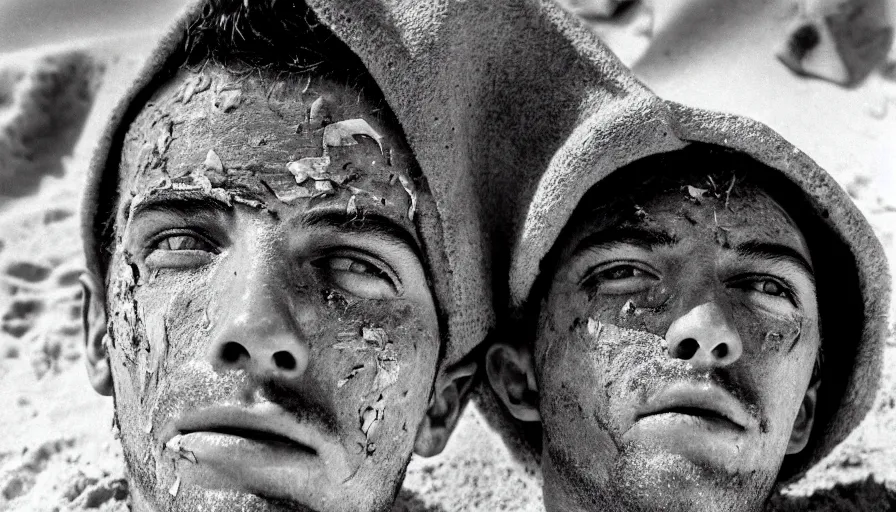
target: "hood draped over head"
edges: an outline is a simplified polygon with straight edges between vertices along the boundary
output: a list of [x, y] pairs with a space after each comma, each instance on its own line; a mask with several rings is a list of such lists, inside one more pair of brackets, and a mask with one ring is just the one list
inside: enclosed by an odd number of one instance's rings
[[[662, 101], [646, 88], [580, 23], [550, 0], [433, 0], [306, 0], [314, 17], [358, 56], [376, 82], [401, 125], [433, 195], [440, 222], [420, 227], [436, 298], [447, 328], [445, 358], [448, 363], [457, 361], [481, 342], [506, 312], [524, 303], [538, 274], [540, 264], [583, 195], [597, 182], [629, 163], [650, 155], [680, 149], [692, 142], [704, 142], [743, 152], [777, 171], [800, 188], [831, 237], [844, 248], [854, 268], [835, 277], [856, 289], [862, 311], [855, 325], [840, 326], [843, 337], [828, 340], [816, 432], [807, 449], [785, 461], [782, 478], [798, 474], [828, 452], [856, 426], [870, 407], [877, 386], [889, 288], [883, 251], [867, 223], [835, 181], [805, 155], [762, 124], [736, 116], [716, 114]], [[92, 160], [83, 207], [82, 226], [89, 269], [101, 276], [98, 206], [117, 170], [115, 163], [130, 111], [183, 48], [189, 22], [204, 8], [204, 1], [190, 7], [151, 54], [137, 80], [112, 113]], [[482, 399], [491, 420], [513, 446], [520, 446], [517, 427], [507, 422], [483, 390]], [[275, 6], [296, 4], [296, 0], [266, 0]]]

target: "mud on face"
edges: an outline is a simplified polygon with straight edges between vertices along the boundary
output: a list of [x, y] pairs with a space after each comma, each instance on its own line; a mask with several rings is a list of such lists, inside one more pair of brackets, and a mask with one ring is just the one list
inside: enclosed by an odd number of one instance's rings
[[[108, 278], [109, 346], [113, 368], [117, 416], [130, 472], [137, 483], [136, 494], [157, 505], [185, 509], [208, 506], [262, 507], [272, 503], [302, 504], [320, 510], [378, 510], [388, 506], [397, 490], [431, 394], [440, 341], [434, 303], [427, 282], [415, 223], [418, 195], [428, 193], [415, 176], [415, 163], [396, 126], [386, 123], [357, 91], [323, 80], [281, 80], [277, 77], [237, 77], [219, 69], [207, 68], [198, 73], [183, 72], [157, 92], [128, 129], [123, 150], [115, 245]], [[235, 429], [263, 431], [278, 440], [274, 450], [264, 443], [237, 443], [222, 451], [214, 444], [234, 441], [220, 435]]]
[[[759, 506], [771, 488], [784, 455], [796, 449], [794, 441], [819, 344], [818, 311], [811, 260], [803, 235], [783, 208], [747, 176], [730, 173], [680, 174], [654, 181], [637, 175], [586, 196], [560, 240], [552, 280], [541, 305], [534, 354], [544, 434], [546, 493], [567, 494], [584, 503], [599, 501], [609, 508], [630, 499], [630, 508], [659, 502], [674, 508], [675, 503], [704, 509]], [[688, 501], [695, 496], [705, 497], [701, 504]], [[639, 474], [638, 484], [626, 480]]]

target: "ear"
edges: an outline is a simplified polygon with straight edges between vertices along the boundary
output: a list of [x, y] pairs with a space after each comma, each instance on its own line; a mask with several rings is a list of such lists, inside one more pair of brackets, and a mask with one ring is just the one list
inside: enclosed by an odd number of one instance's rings
[[107, 334], [106, 316], [104, 296], [104, 289], [101, 281], [89, 272], [84, 272], [79, 279], [82, 286], [82, 321], [85, 340], [85, 350], [87, 371], [89, 380], [94, 389], [101, 395], [110, 396], [112, 392], [112, 378], [105, 341]]
[[807, 390], [794, 423], [788, 446], [786, 452], [787, 455], [798, 453], [804, 449], [808, 442], [814, 422], [817, 399], [817, 394], [820, 383], [820, 379], [816, 379]]
[[426, 415], [419, 425], [415, 442], [414, 450], [416, 454], [427, 457], [441, 453], [447, 443], [449, 437], [456, 426], [467, 400], [478, 366], [474, 361], [462, 361], [448, 369], [438, 377]]
[[486, 355], [486, 369], [487, 377], [492, 388], [513, 417], [519, 420], [527, 422], [541, 421], [539, 409], [539, 398], [533, 362], [530, 352], [527, 347], [517, 347], [501, 343], [491, 345]]

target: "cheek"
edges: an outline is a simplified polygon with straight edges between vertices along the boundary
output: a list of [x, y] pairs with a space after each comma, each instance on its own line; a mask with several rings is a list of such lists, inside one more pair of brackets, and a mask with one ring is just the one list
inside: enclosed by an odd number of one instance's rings
[[439, 346], [438, 328], [433, 308], [400, 301], [359, 300], [350, 298], [336, 290], [324, 289], [317, 307], [320, 329], [311, 342], [311, 360], [308, 372], [323, 388], [332, 390], [334, 409], [341, 419], [340, 423], [355, 442], [355, 454], [379, 462], [393, 458], [402, 463], [410, 452], [415, 433], [425, 411], [434, 379]]
[[632, 329], [627, 327], [629, 313], [617, 311], [617, 304], [597, 306], [581, 293], [553, 294], [542, 315], [536, 345], [536, 363], [542, 400], [543, 415], [549, 418], [554, 414], [585, 418], [592, 430], [596, 424], [603, 430], [617, 434], [627, 424], [633, 405], [641, 400], [647, 391], [642, 384], [647, 376], [655, 379], [667, 358], [664, 340], [644, 329]]

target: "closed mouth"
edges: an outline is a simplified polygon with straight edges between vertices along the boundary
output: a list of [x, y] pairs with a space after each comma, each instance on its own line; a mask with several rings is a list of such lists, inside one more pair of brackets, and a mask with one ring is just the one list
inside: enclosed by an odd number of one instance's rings
[[302, 451], [314, 456], [317, 455], [317, 451], [310, 447], [278, 433], [262, 430], [253, 429], [235, 426], [223, 425], [219, 426], [208, 426], [201, 429], [193, 430], [182, 430], [180, 435], [186, 435], [194, 433], [210, 433], [238, 437], [257, 442], [278, 445], [291, 449]]
[[683, 382], [670, 384], [651, 398], [641, 409], [636, 416], [636, 421], [646, 417], [667, 414], [678, 414], [685, 415], [716, 423], [722, 423], [743, 432], [756, 426], [756, 421], [739, 401], [726, 391], [712, 384]]
[[649, 414], [642, 415], [638, 419], [645, 417], [663, 414], [679, 414], [691, 416], [709, 420], [722, 421], [729, 423], [733, 426], [740, 430], [745, 430], [745, 428], [732, 420], [724, 414], [714, 410], [688, 406], [678, 406], [653, 412]]
[[177, 435], [192, 438], [191, 434], [201, 435], [218, 435], [222, 442], [228, 437], [231, 442], [242, 440], [262, 444], [275, 449], [281, 449], [313, 456], [321, 455], [321, 450], [332, 444], [326, 437], [321, 435], [315, 425], [304, 422], [297, 422], [295, 418], [273, 404], [266, 404], [252, 407], [214, 406], [193, 410], [173, 422], [165, 442]]

